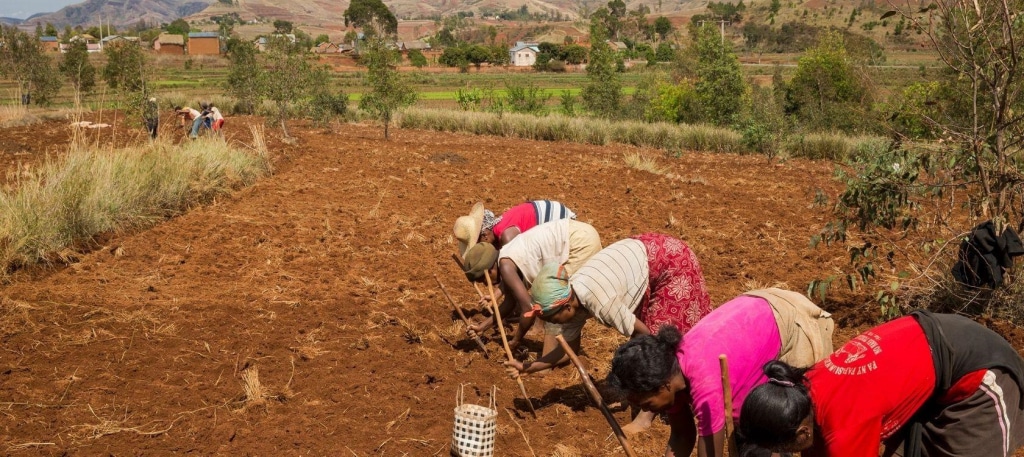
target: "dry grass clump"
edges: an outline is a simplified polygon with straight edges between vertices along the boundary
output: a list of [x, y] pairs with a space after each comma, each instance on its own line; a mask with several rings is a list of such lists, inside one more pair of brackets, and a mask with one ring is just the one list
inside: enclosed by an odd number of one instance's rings
[[28, 125], [41, 121], [40, 119], [29, 112], [27, 106], [18, 104], [12, 105], [0, 105], [0, 127], [10, 127]]
[[662, 175], [666, 173], [666, 170], [658, 164], [656, 160], [638, 152], [628, 153], [624, 155], [624, 160], [628, 167], [637, 170], [647, 172], [658, 175]]
[[62, 252], [72, 255], [67, 248], [104, 232], [137, 229], [185, 212], [188, 208], [252, 183], [270, 172], [270, 161], [260, 131], [254, 130], [255, 153], [239, 149], [215, 138], [174, 145], [168, 142], [157, 142], [116, 150], [104, 150], [97, 147], [74, 145], [67, 155], [48, 160], [9, 188], [0, 192], [0, 279], [14, 268], [48, 260], [63, 260]]
[[243, 385], [244, 395], [243, 404], [247, 407], [259, 406], [264, 405], [269, 395], [262, 385], [259, 379], [259, 371], [257, 365], [251, 365], [241, 372], [241, 376]]
[[582, 457], [583, 454], [576, 447], [569, 446], [562, 444], [556, 444], [553, 452], [551, 457]]

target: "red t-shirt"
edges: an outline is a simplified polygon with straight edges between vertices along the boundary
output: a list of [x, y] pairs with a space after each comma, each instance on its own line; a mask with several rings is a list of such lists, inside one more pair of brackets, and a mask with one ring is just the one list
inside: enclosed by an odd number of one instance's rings
[[819, 362], [807, 373], [808, 383], [816, 421], [822, 439], [817, 440], [812, 448], [803, 452], [803, 456], [826, 457], [878, 457], [881, 440], [889, 437], [906, 424], [932, 394], [935, 386], [935, 371], [930, 349], [923, 330], [913, 317], [908, 316], [880, 325], [857, 336], [827, 358]]
[[525, 232], [537, 225], [536, 211], [533, 202], [527, 202], [511, 207], [501, 215], [501, 220], [492, 229], [496, 238], [500, 240], [503, 232], [510, 227], [517, 227], [521, 233]]

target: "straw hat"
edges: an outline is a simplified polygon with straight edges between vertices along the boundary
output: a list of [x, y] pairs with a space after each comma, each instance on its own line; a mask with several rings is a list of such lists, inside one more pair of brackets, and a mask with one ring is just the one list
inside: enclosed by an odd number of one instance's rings
[[455, 221], [454, 232], [455, 237], [458, 241], [460, 255], [465, 256], [469, 249], [477, 243], [482, 228], [484, 213], [484, 206], [482, 202], [478, 202], [473, 207], [469, 215], [460, 217]]

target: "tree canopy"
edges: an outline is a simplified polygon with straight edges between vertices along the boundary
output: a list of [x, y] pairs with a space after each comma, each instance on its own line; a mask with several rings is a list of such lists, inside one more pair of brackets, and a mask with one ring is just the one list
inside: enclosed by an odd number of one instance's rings
[[389, 35], [393, 35], [397, 33], [397, 19], [393, 12], [380, 0], [353, 0], [345, 11], [343, 15], [346, 27], [350, 25], [354, 27], [361, 28], [365, 30], [369, 27], [373, 32], [383, 33]]

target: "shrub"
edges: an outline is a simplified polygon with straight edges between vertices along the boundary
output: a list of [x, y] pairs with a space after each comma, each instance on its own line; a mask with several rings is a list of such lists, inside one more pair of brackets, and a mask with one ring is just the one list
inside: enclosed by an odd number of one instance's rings
[[307, 107], [306, 111], [315, 124], [322, 127], [329, 125], [331, 121], [346, 114], [348, 105], [348, 95], [343, 93], [334, 94], [324, 91], [315, 94], [307, 103]]

